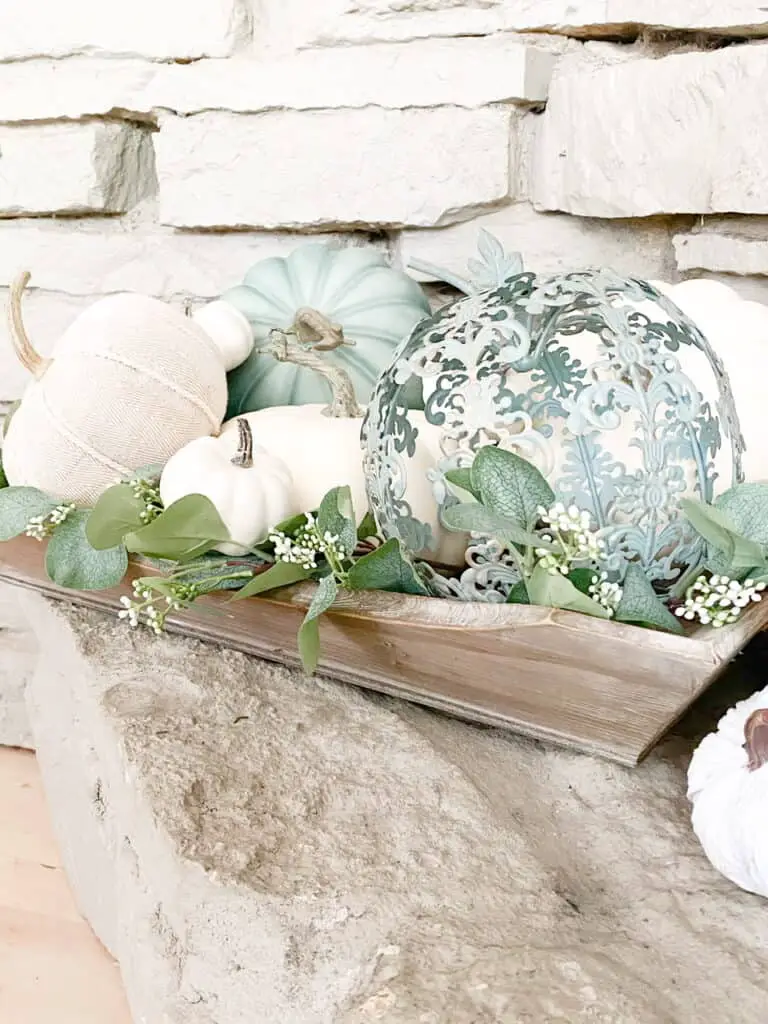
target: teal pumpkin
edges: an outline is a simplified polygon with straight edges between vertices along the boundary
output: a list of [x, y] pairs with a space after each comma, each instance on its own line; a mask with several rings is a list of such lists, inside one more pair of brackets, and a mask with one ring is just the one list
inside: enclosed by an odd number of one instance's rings
[[229, 375], [228, 418], [267, 407], [327, 402], [330, 398], [327, 383], [309, 369], [261, 356], [259, 350], [274, 329], [291, 330], [298, 310], [314, 310], [341, 327], [347, 344], [326, 353], [328, 360], [341, 366], [351, 378], [358, 401], [365, 405], [382, 370], [392, 361], [394, 349], [431, 310], [420, 286], [406, 274], [389, 266], [384, 255], [372, 247], [335, 249], [323, 244], [306, 244], [284, 258], [269, 258], [254, 265], [247, 273], [243, 283], [221, 296], [245, 315], [254, 330], [255, 346], [252, 355]]

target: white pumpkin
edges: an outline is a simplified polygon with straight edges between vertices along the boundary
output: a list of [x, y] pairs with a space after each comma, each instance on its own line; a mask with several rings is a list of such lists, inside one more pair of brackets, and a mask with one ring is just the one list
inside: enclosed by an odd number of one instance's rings
[[[244, 414], [223, 425], [222, 437], [237, 435], [239, 420], [247, 420], [255, 442], [289, 466], [294, 480], [294, 514], [317, 508], [325, 494], [334, 487], [349, 485], [354, 507], [361, 520], [368, 505], [360, 435], [365, 409], [358, 405], [349, 377], [341, 367], [325, 361], [318, 355], [289, 340], [283, 332], [275, 332], [278, 339], [263, 349], [263, 358], [273, 357], [313, 369], [330, 383], [334, 396], [331, 406], [316, 404], [271, 407]], [[423, 553], [436, 561], [454, 565], [462, 562], [467, 543], [466, 535], [448, 532], [440, 526], [429, 473], [434, 469], [439, 458], [440, 430], [427, 422], [422, 412], [412, 412], [410, 421], [419, 430], [408, 480], [407, 498], [419, 518], [431, 525], [437, 541], [435, 551]]]
[[[696, 323], [722, 361], [728, 374], [746, 447], [743, 459], [744, 478], [750, 482], [768, 480], [768, 446], [764, 444], [766, 416], [765, 381], [768, 374], [768, 306], [742, 298], [735, 290], [718, 282], [692, 280], [673, 285], [662, 282], [653, 282], [656, 287], [665, 294]], [[690, 347], [682, 347], [677, 354], [684, 370], [689, 372], [697, 354]], [[715, 482], [717, 492], [724, 490], [730, 485], [727, 476]]]
[[250, 427], [244, 419], [236, 420], [237, 432], [228, 431], [219, 437], [202, 437], [191, 442], [173, 456], [165, 466], [160, 478], [160, 495], [165, 507], [190, 494], [202, 494], [212, 502], [229, 532], [232, 542], [218, 545], [216, 550], [228, 555], [243, 555], [259, 542], [265, 539], [270, 529], [293, 513], [295, 505], [292, 474], [285, 462], [258, 446], [254, 446]]
[[4, 438], [2, 461], [10, 484], [34, 486], [59, 499], [90, 506], [115, 479], [147, 464], [162, 463], [192, 439], [218, 432], [227, 407], [226, 371], [247, 355], [253, 343], [252, 329], [240, 312], [220, 301], [189, 318], [161, 301], [139, 295], [117, 294], [96, 302], [77, 318], [55, 345], [51, 359], [42, 359], [30, 344], [21, 319], [20, 298], [29, 276], [25, 273], [13, 286], [10, 305], [10, 332], [18, 358], [35, 378], [26, 390]]
[[748, 892], [768, 897], [768, 753], [768, 687], [729, 710], [718, 724], [717, 730], [706, 737], [695, 751], [688, 772], [688, 797], [693, 804], [692, 825], [706, 855], [716, 870], [736, 885]]

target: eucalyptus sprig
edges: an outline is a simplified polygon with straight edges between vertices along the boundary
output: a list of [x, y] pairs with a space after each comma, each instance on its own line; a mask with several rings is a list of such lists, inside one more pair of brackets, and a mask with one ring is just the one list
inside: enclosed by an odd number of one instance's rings
[[447, 528], [493, 537], [506, 548], [519, 576], [519, 582], [509, 591], [509, 603], [528, 603], [571, 610], [601, 618], [607, 618], [680, 633], [681, 625], [657, 596], [649, 580], [638, 566], [629, 566], [622, 586], [608, 574], [602, 564], [605, 556], [604, 543], [593, 528], [589, 512], [557, 501], [551, 487], [535, 465], [518, 455], [491, 445], [478, 450], [471, 465], [448, 471], [445, 476], [458, 501], [443, 508], [442, 521]]

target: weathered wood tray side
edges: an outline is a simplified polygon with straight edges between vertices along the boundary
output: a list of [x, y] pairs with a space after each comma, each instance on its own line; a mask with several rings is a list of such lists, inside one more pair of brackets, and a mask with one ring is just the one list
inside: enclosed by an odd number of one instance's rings
[[[755, 606], [737, 624], [718, 631], [701, 631], [696, 638], [682, 638], [551, 609], [510, 605], [465, 604], [401, 595], [369, 592], [346, 595], [322, 621], [322, 675], [430, 706], [473, 721], [490, 724], [634, 766], [768, 620], [768, 604]], [[315, 585], [304, 584], [245, 601], [231, 602], [229, 594], [214, 594], [167, 621], [169, 631], [213, 642], [289, 666], [299, 665], [295, 635]], [[114, 612], [136, 576], [148, 574], [146, 566], [133, 566], [121, 587], [101, 592], [75, 592], [54, 586], [44, 572], [44, 546], [26, 537], [0, 545], [0, 579], [73, 603]]]

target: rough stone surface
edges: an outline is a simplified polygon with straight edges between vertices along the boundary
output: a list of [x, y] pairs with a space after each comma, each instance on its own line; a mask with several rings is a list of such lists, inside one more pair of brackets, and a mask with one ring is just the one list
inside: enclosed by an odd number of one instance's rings
[[[23, 599], [35, 631], [45, 643], [28, 696], [40, 760], [63, 855], [82, 907], [120, 961], [136, 1024], [482, 1024], [555, 1021], [636, 1024], [764, 1024], [768, 934], [764, 900], [739, 892], [712, 871], [690, 829], [684, 770], [694, 739], [685, 728], [639, 768], [631, 771], [469, 725], [192, 642], [149, 639], [95, 613], [66, 611], [31, 593]], [[743, 671], [740, 686], [756, 689], [763, 681]], [[741, 695], [733, 681], [719, 699], [731, 703]], [[712, 728], [720, 709], [704, 714], [705, 730]]]
[[34, 670], [37, 658], [37, 643], [19, 603], [19, 589], [5, 584], [0, 584], [0, 745], [33, 748], [33, 743], [25, 699], [27, 684]]
[[[768, 34], [768, 16], [758, 0], [729, 0], [728, 4], [715, 0], [543, 0], [365, 0], [335, 0], [330, 4], [323, 4], [325, 18], [316, 13], [308, 24], [294, 23], [294, 41], [313, 40], [328, 45], [349, 42], [389, 41], [436, 36], [462, 36], [507, 31], [535, 31], [556, 33], [584, 38], [634, 37], [642, 27], [667, 28], [729, 36], [759, 36]], [[293, 0], [296, 9], [304, 0]], [[286, 0], [272, 0], [282, 5]]]
[[25, 59], [38, 56], [64, 57], [73, 54], [105, 52], [118, 55], [135, 54], [150, 58], [177, 59], [228, 55], [249, 36], [249, 4], [243, 0], [139, 0], [133, 0], [129, 8], [116, 0], [70, 0], [66, 3], [52, 3], [48, 0], [4, 0], [0, 6], [0, 60]]
[[[663, 222], [639, 224], [615, 221], [611, 222], [573, 217], [568, 215], [536, 213], [529, 204], [515, 204], [465, 223], [435, 230], [409, 230], [402, 232], [397, 251], [400, 262], [405, 268], [415, 258], [459, 275], [466, 275], [467, 260], [475, 255], [479, 231], [484, 228], [497, 237], [508, 252], [521, 252], [526, 269], [544, 273], [599, 266], [608, 267], [622, 273], [672, 281], [676, 278], [670, 227]], [[435, 275], [416, 274], [421, 280], [435, 280]]]
[[218, 113], [165, 119], [156, 140], [161, 222], [178, 227], [230, 227], [285, 228], [345, 226], [431, 226], [466, 219], [483, 208], [504, 201], [510, 190], [510, 113], [504, 109], [489, 108], [473, 111], [443, 107], [430, 110], [393, 111], [371, 108], [361, 111], [277, 112], [253, 116]]
[[768, 45], [756, 44], [700, 53], [690, 52], [657, 59], [636, 59], [604, 67], [565, 61], [552, 80], [548, 106], [541, 120], [534, 164], [533, 199], [538, 208], [606, 218], [644, 216], [666, 213], [768, 213], [768, 181], [762, 171], [768, 159], [768, 108], [765, 85], [768, 74]]
[[153, 190], [155, 185], [153, 151], [148, 133], [124, 125], [90, 122], [77, 124], [28, 125], [12, 127], [0, 125], [0, 217], [8, 217], [63, 213], [68, 215], [125, 211]]
[[105, 115], [117, 111], [137, 119], [153, 120], [161, 108], [184, 114], [220, 109], [241, 112], [290, 109], [307, 110], [377, 106], [392, 109], [446, 105], [472, 107], [505, 102], [541, 103], [545, 100], [555, 55], [511, 39], [488, 38], [468, 40], [427, 40], [409, 44], [305, 51], [285, 58], [255, 61], [244, 56], [227, 61], [203, 60], [187, 64], [150, 64], [136, 60], [79, 58], [64, 62], [47, 60], [0, 65], [0, 121], [18, 122]]
[[[195, 235], [172, 232], [149, 224], [131, 231], [120, 222], [91, 221], [79, 223], [76, 228], [66, 224], [34, 222], [0, 224], [0, 282], [9, 282], [20, 267], [33, 267], [32, 287], [77, 296], [100, 295], [123, 291], [134, 291], [170, 300], [217, 297], [226, 289], [238, 284], [252, 264], [267, 257], [284, 256], [309, 240], [304, 235], [281, 233], [212, 235], [203, 241]], [[312, 241], [333, 245], [370, 244], [368, 235], [350, 233], [346, 235], [326, 234], [312, 236]]]
[[731, 218], [707, 222], [696, 230], [675, 235], [674, 246], [677, 265], [681, 271], [702, 270], [741, 275], [768, 275], [768, 218]]

